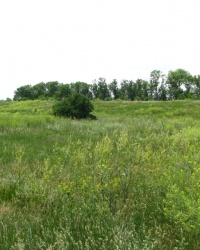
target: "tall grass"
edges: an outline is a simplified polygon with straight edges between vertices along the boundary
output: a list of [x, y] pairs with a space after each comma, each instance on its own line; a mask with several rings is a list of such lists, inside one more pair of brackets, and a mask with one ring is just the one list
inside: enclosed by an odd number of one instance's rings
[[[16, 103], [0, 106], [0, 249], [121, 249], [200, 249], [200, 187], [199, 183], [200, 171], [200, 161], [199, 148], [200, 144], [199, 113], [200, 103], [188, 101], [174, 102], [104, 102], [96, 101], [94, 104], [97, 121], [84, 120], [80, 121], [51, 117], [49, 108], [46, 115], [44, 111], [33, 114], [29, 111], [21, 112]], [[31, 106], [31, 102], [20, 102], [21, 108]], [[42, 101], [38, 101], [35, 109], [42, 110]], [[43, 102], [50, 108], [52, 103]]]

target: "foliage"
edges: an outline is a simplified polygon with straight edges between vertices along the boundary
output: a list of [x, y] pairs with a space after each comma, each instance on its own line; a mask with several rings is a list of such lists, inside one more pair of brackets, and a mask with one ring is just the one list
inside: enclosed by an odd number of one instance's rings
[[112, 79], [114, 80], [108, 85], [109, 91], [110, 89], [111, 94], [115, 100], [119, 98], [119, 91], [118, 84], [116, 79]]
[[14, 100], [29, 100], [33, 99], [32, 90], [32, 86], [30, 85], [26, 85], [22, 86], [16, 89], [18, 90], [15, 91]]
[[76, 93], [61, 101], [60, 101], [53, 105], [53, 114], [56, 116], [60, 116], [73, 118], [80, 119], [91, 118], [95, 119], [95, 116], [91, 115], [93, 114], [89, 114], [93, 111], [93, 106], [89, 99], [85, 97], [80, 94]]
[[92, 98], [92, 92], [90, 91], [90, 87], [87, 83], [81, 82], [77, 82], [75, 83], [71, 83], [71, 89], [72, 93], [76, 94], [77, 93], [82, 95], [90, 99]]
[[150, 88], [149, 86], [150, 92], [150, 99], [154, 99], [157, 100], [158, 98], [158, 85], [160, 84], [160, 80], [162, 73], [160, 70], [153, 70], [150, 74]]
[[68, 97], [72, 94], [72, 88], [71, 90], [70, 85], [66, 84], [60, 84], [58, 87], [58, 89], [56, 93], [55, 94], [56, 99], [61, 100], [62, 100]]
[[112, 100], [120, 99], [133, 101], [134, 100], [140, 100], [145, 101], [152, 100], [156, 100], [164, 101], [169, 100], [192, 99], [200, 99], [200, 76], [193, 76], [187, 71], [183, 69], [178, 69], [174, 71], [170, 70], [167, 75], [159, 70], [154, 70], [150, 73], [150, 77], [149, 81], [141, 79], [137, 79], [136, 81], [123, 79], [119, 84], [115, 78], [111, 83], [107, 83], [105, 78], [101, 77], [97, 80], [94, 80], [92, 84], [90, 84], [83, 82], [78, 82], [67, 84], [60, 83], [56, 81], [55, 82], [39, 83], [33, 86], [29, 85], [21, 86], [15, 92], [14, 97], [14, 101], [42, 99], [49, 99], [51, 98], [61, 100], [68, 97], [72, 94], [76, 94], [77, 93], [82, 95], [89, 99]]
[[[190, 74], [190, 73], [183, 69], [178, 69], [174, 71], [169, 71], [167, 78], [167, 82], [166, 82], [169, 87], [169, 96], [170, 98], [175, 100], [180, 99], [184, 99], [184, 91], [186, 95], [190, 92], [191, 86], [191, 82], [192, 78]], [[185, 92], [184, 90], [185, 87]]]
[[[46, 94], [47, 88], [45, 83], [41, 82], [42, 83], [39, 83], [33, 86], [32, 89], [32, 99], [35, 99], [33, 100], [38, 99], [45, 98], [46, 96]], [[16, 100], [16, 95], [15, 98]]]

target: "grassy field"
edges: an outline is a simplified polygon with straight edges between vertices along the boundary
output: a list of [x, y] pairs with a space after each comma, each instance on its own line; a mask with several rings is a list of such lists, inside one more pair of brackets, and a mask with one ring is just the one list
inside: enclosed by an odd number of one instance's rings
[[97, 117], [97, 121], [85, 120], [80, 121], [53, 117], [51, 113], [52, 101], [26, 101], [22, 102], [0, 102], [0, 250], [32, 250], [37, 249], [60, 250], [66, 249], [73, 250], [103, 250], [184, 249], [200, 249], [200, 101], [139, 102], [132, 102], [114, 101], [108, 102], [94, 101], [94, 113]]

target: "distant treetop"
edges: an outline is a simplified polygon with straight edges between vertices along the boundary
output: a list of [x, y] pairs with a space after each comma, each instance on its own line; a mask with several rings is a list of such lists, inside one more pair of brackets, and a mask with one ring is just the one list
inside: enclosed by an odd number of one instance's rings
[[77, 93], [89, 99], [112, 100], [118, 99], [127, 100], [140, 100], [144, 101], [149, 100], [173, 100], [189, 98], [196, 99], [200, 99], [200, 75], [193, 76], [187, 71], [183, 69], [178, 69], [173, 71], [169, 71], [167, 75], [163, 74], [160, 70], [154, 70], [150, 73], [150, 77], [149, 81], [138, 79], [136, 81], [130, 80], [123, 80], [119, 84], [115, 78], [111, 83], [107, 83], [106, 79], [102, 77], [90, 84], [83, 82], [78, 82], [67, 84], [60, 83], [56, 81], [44, 83], [44, 81], [33, 86], [27, 84], [16, 89], [13, 100], [17, 101], [24, 100], [47, 99], [52, 98], [58, 100], [62, 100], [72, 95]]

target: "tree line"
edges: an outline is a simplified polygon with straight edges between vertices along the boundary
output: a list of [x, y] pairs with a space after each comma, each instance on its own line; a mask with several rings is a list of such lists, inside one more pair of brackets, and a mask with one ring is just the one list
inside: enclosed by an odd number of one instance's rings
[[175, 100], [188, 98], [195, 99], [200, 99], [200, 75], [192, 75], [187, 71], [183, 69], [178, 69], [173, 71], [169, 71], [167, 75], [163, 74], [160, 70], [154, 70], [150, 73], [150, 77], [149, 81], [141, 79], [137, 79], [136, 81], [130, 80], [123, 80], [119, 83], [115, 78], [111, 83], [107, 83], [106, 79], [101, 77], [97, 80], [94, 80], [92, 84], [90, 84], [83, 82], [78, 82], [67, 84], [60, 83], [56, 81], [44, 83], [44, 81], [33, 86], [27, 84], [16, 89], [13, 100], [17, 101], [20, 100], [28, 100], [43, 99], [54, 98], [58, 100], [62, 100], [70, 96], [70, 95], [78, 93], [90, 99], [112, 100], [114, 99], [131, 100], [129, 101], [138, 100], [144, 101], [153, 100]]

